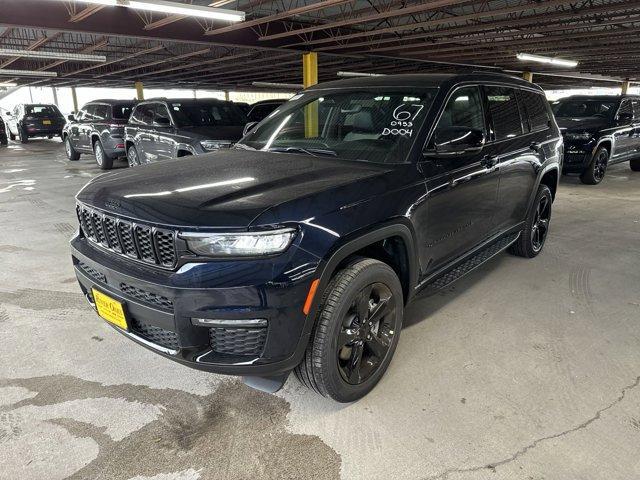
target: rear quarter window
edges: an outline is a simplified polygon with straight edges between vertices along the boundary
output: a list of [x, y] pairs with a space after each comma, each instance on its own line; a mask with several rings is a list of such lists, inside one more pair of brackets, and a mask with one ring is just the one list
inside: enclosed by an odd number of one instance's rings
[[520, 98], [523, 109], [526, 114], [526, 118], [530, 131], [539, 131], [549, 128], [550, 124], [550, 120], [546, 97], [542, 94], [526, 90], [520, 90], [519, 93]]

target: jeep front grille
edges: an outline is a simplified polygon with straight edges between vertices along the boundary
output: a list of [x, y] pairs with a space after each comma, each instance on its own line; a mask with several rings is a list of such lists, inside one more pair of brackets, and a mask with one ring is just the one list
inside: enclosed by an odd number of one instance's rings
[[174, 268], [177, 258], [175, 240], [175, 231], [162, 229], [143, 224], [131, 222], [88, 208], [82, 205], [77, 205], [77, 214], [81, 229], [85, 237], [93, 243], [116, 253], [150, 264], [165, 268]]

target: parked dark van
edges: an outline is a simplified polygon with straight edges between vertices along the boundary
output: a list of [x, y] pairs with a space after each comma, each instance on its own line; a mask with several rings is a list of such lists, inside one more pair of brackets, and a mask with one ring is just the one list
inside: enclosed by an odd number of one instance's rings
[[11, 141], [17, 138], [23, 143], [27, 143], [30, 138], [41, 137], [45, 137], [50, 139], [56, 136], [61, 136], [66, 120], [56, 105], [48, 104], [20, 104], [15, 106], [12, 112], [7, 112], [5, 119], [7, 127]]
[[65, 149], [68, 159], [72, 161], [77, 161], [82, 153], [93, 153], [99, 167], [104, 170], [112, 169], [114, 160], [126, 156], [124, 140], [124, 128], [135, 104], [135, 101], [111, 100], [96, 100], [87, 104], [77, 113], [68, 117], [69, 121], [63, 130], [62, 137], [65, 144]]
[[246, 119], [245, 114], [232, 102], [213, 99], [153, 99], [139, 103], [135, 108], [125, 130], [125, 143], [130, 167], [173, 158], [202, 154], [229, 147], [241, 138]]
[[603, 180], [607, 167], [612, 164], [629, 161], [632, 171], [640, 171], [640, 97], [631, 95], [615, 96], [585, 96], [581, 95], [568, 97], [554, 102], [552, 107], [564, 137], [565, 153], [564, 173], [579, 173], [581, 181], [586, 184], [596, 185]]
[[442, 75], [428, 74], [358, 78], [317, 85], [298, 94], [230, 149], [116, 173], [91, 180], [76, 196], [80, 232], [71, 242], [74, 268], [83, 293], [100, 315], [125, 336], [165, 357], [201, 370], [243, 376], [249, 385], [273, 392], [281, 387], [292, 370], [306, 386], [341, 403], [359, 399], [375, 386], [389, 366], [400, 336], [404, 307], [419, 291], [436, 292], [504, 250], [528, 259], [540, 253], [547, 237], [562, 160], [562, 138], [541, 88], [516, 78], [494, 74]]

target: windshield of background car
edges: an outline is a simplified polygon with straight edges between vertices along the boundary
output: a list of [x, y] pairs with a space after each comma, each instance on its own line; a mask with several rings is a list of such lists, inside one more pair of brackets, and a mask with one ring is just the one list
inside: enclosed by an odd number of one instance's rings
[[128, 119], [130, 116], [133, 108], [133, 104], [115, 104], [112, 108], [113, 119]]
[[277, 109], [240, 141], [239, 148], [245, 147], [266, 151], [284, 151], [334, 156], [345, 159], [383, 163], [402, 163], [407, 161], [407, 155], [424, 121], [437, 89], [416, 89], [381, 87], [373, 89], [346, 89], [308, 92], [297, 95]]
[[25, 116], [38, 117], [52, 117], [61, 116], [60, 112], [58, 111], [56, 107], [49, 105], [26, 105], [25, 108]]
[[556, 117], [571, 117], [575, 118], [588, 117], [594, 117], [612, 118], [616, 110], [618, 102], [614, 100], [566, 100], [556, 102], [551, 106]]
[[244, 126], [247, 121], [245, 114], [234, 104], [221, 102], [212, 103], [170, 102], [171, 113], [178, 127], [201, 126]]

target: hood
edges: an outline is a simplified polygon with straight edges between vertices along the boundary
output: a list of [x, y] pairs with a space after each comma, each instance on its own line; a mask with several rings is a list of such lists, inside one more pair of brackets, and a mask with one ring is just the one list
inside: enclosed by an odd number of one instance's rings
[[608, 119], [600, 117], [583, 117], [579, 118], [569, 117], [556, 117], [557, 123], [561, 129], [573, 132], [584, 131], [593, 131], [603, 129], [608, 127], [610, 123]]
[[386, 173], [389, 169], [383, 165], [296, 154], [235, 150], [225, 150], [209, 154], [187, 157], [142, 166], [102, 175], [89, 182], [77, 195], [78, 201], [113, 214], [156, 224], [184, 227], [246, 227], [261, 213], [272, 207], [334, 188]]
[[191, 141], [210, 140], [228, 140], [234, 142], [241, 138], [244, 127], [244, 125], [239, 126], [203, 126], [181, 127], [177, 130], [179, 135], [183, 135]]

